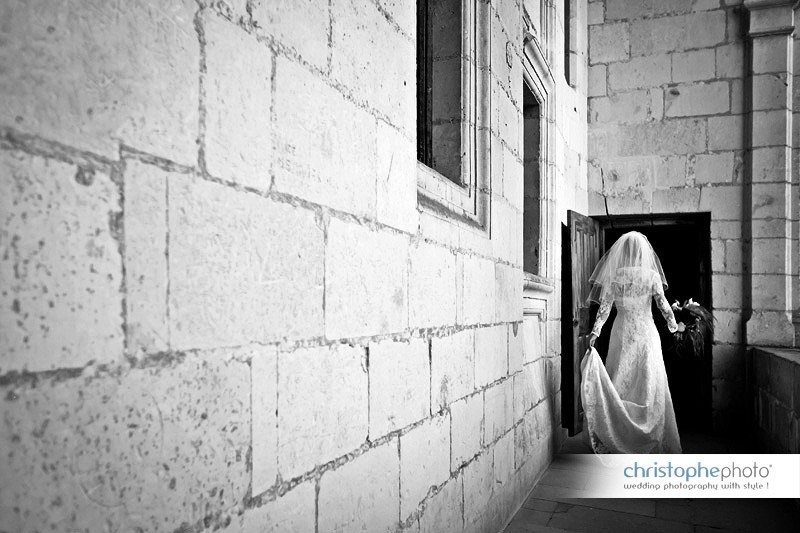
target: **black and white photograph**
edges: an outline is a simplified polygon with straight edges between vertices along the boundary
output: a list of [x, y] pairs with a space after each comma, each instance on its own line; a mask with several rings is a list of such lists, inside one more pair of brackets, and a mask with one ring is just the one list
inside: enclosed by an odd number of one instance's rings
[[800, 520], [800, 17], [798, 0], [0, 0], [0, 533], [779, 533], [796, 531]]

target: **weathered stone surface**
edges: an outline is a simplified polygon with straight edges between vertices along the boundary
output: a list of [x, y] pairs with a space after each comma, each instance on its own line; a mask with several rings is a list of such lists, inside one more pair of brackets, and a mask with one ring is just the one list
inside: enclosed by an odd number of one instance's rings
[[409, 342], [384, 341], [370, 344], [369, 349], [369, 435], [372, 440], [424, 418], [430, 413], [430, 397], [429, 345], [426, 339], [413, 339]]
[[277, 352], [274, 346], [264, 347], [254, 345], [250, 352], [251, 358], [250, 362], [252, 457], [252, 472], [251, 491], [253, 495], [258, 495], [275, 484], [278, 472], [277, 458], [278, 428], [277, 412], [278, 378]]
[[655, 163], [655, 187], [661, 188], [684, 187], [687, 183], [686, 156], [675, 156], [669, 157], [658, 158]]
[[537, 316], [527, 316], [523, 322], [523, 331], [524, 343], [523, 348], [524, 362], [527, 363], [534, 361], [544, 355], [546, 348], [543, 335], [544, 329], [543, 324]]
[[4, 35], [0, 50], [0, 91], [4, 96], [4, 105], [0, 107], [0, 121], [6, 125], [112, 158], [117, 158], [119, 142], [177, 161], [193, 164], [197, 157], [199, 64], [199, 41], [193, 25], [196, 3], [190, 0], [172, 0], [160, 3], [157, 10], [147, 2], [113, 3], [91, 0], [54, 5], [46, 1], [15, 1], [3, 5]]
[[742, 293], [743, 289], [742, 276], [718, 273], [712, 277], [712, 292], [714, 296], [714, 308], [737, 309], [741, 307], [742, 303]]
[[524, 362], [524, 329], [522, 323], [508, 324], [508, 374], [511, 375], [521, 370]]
[[601, 2], [597, 2], [593, 3], [589, 3], [587, 7], [587, 24], [590, 25], [601, 24], [604, 22], [605, 16], [604, 12], [605, 8], [604, 4]]
[[475, 383], [478, 388], [482, 387], [506, 375], [508, 371], [508, 349], [507, 326], [496, 326], [475, 329]]
[[589, 29], [589, 59], [591, 64], [613, 62], [627, 59], [629, 56], [629, 34], [628, 25], [620, 23], [618, 24], [607, 24], [599, 26], [591, 26]]
[[271, 185], [270, 165], [272, 157], [271, 116], [272, 55], [269, 48], [239, 27], [209, 12], [204, 12], [202, 22], [206, 42], [205, 107], [205, 158], [207, 169], [212, 175], [234, 182], [266, 191]]
[[752, 185], [751, 199], [752, 205], [752, 215], [753, 219], [771, 218], [784, 219], [789, 219], [791, 211], [790, 185], [784, 183], [756, 183]]
[[745, 51], [743, 43], [735, 43], [716, 47], [715, 52], [715, 72], [717, 77], [722, 78], [739, 78], [745, 75], [744, 63], [745, 57]]
[[469, 460], [479, 452], [482, 446], [484, 405], [483, 392], [453, 402], [450, 407], [451, 419], [451, 452], [450, 467], [452, 471], [456, 471], [461, 465]]
[[376, 201], [376, 122], [373, 116], [349, 101], [338, 91], [308, 69], [286, 59], [279, 58], [275, 68], [275, 90], [274, 103], [276, 124], [281, 125], [276, 129], [275, 172], [274, 189], [317, 203], [356, 214], [374, 216]]
[[98, 524], [107, 524], [111, 530], [173, 531], [183, 524], [192, 524], [240, 503], [248, 488], [247, 458], [250, 441], [249, 374], [243, 353], [231, 352], [196, 353], [160, 366], [132, 369], [119, 375], [105, 375], [41, 382], [35, 387], [23, 385], [4, 391], [4, 423], [0, 436], [0, 474], [4, 480], [17, 480], [0, 492], [0, 508], [4, 527], [14, 531], [33, 530], [94, 530]]
[[761, 310], [780, 311], [784, 311], [791, 306], [791, 302], [787, 302], [787, 297], [790, 293], [791, 287], [791, 277], [781, 272], [776, 273], [760, 274], [752, 274], [752, 302], [753, 308]]
[[485, 401], [484, 406], [485, 417], [484, 422], [484, 442], [489, 443], [495, 440], [505, 433], [512, 426], [513, 412], [513, 379], [507, 379], [485, 390], [484, 397]]
[[383, 121], [377, 121], [377, 194], [376, 198], [377, 220], [386, 224], [411, 233], [416, 233], [418, 228], [416, 148], [412, 140], [404, 136]]
[[492, 453], [482, 453], [464, 469], [463, 480], [464, 502], [464, 528], [471, 531], [491, 531], [491, 510], [488, 504], [492, 495], [494, 483]]
[[741, 115], [734, 115], [730, 116], [708, 117], [708, 150], [716, 150], [742, 149], [745, 143], [744, 122], [744, 117]]
[[752, 241], [753, 252], [752, 259], [752, 272], [756, 274], [777, 273], [787, 273], [787, 265], [791, 265], [791, 254], [792, 244], [790, 239], [780, 238], [757, 238]]
[[659, 56], [637, 57], [623, 63], [611, 63], [608, 68], [608, 86], [610, 90], [619, 91], [640, 88], [657, 87], [670, 81], [670, 57], [666, 55], [657, 55]]
[[791, 113], [787, 110], [774, 110], [770, 111], [754, 111], [752, 114], [752, 147], [773, 146], [790, 146], [790, 119]]
[[360, 456], [333, 471], [325, 473], [319, 482], [318, 511], [318, 531], [351, 531], [392, 532], [398, 528], [399, 505], [400, 499], [398, 482], [399, 474], [399, 463], [397, 441], [393, 440], [388, 443], [369, 450]]
[[274, 500], [259, 507], [247, 510], [244, 514], [233, 518], [229, 526], [223, 530], [227, 533], [263, 533], [308, 532], [315, 531], [315, 502], [316, 498], [315, 483], [311, 480], [296, 486], [290, 491]]
[[337, 338], [395, 332], [405, 329], [408, 322], [407, 302], [409, 241], [407, 237], [386, 231], [373, 231], [363, 226], [332, 218], [328, 226], [325, 265], [325, 330], [327, 338]]
[[416, 99], [416, 57], [414, 43], [410, 37], [400, 34], [370, 0], [334, 0], [330, 8], [333, 21], [332, 34], [332, 76], [353, 92], [356, 98], [388, 117], [390, 123], [410, 135], [414, 131]]
[[450, 416], [446, 414], [427, 420], [421, 425], [400, 437], [400, 516], [403, 521], [417, 509], [420, 503], [426, 496], [431, 486], [437, 486], [447, 480], [450, 475], [449, 461], [450, 451]]
[[733, 181], [734, 159], [734, 152], [721, 152], [723, 153], [705, 154], [698, 154], [695, 159], [694, 164], [694, 169], [695, 183], [699, 185], [710, 183], [729, 183]]
[[715, 77], [715, 49], [704, 49], [681, 53], [675, 53], [671, 55], [672, 59], [672, 82], [685, 82], [707, 80], [711, 79]]
[[525, 413], [532, 408], [548, 395], [547, 366], [547, 358], [541, 358], [532, 363], [525, 365], [523, 372], [515, 377], [513, 392], [513, 420], [516, 421], [524, 417]]
[[282, 479], [290, 479], [310, 470], [319, 465], [352, 451], [366, 440], [368, 428], [368, 385], [364, 349], [339, 344], [314, 348], [301, 348], [291, 352], [280, 352], [278, 358], [278, 426], [279, 430], [278, 447], [278, 465]]
[[426, 502], [424, 514], [419, 518], [420, 533], [460, 533], [464, 531], [463, 526], [463, 478], [459, 476], [454, 479], [449, 480], [441, 489]]
[[522, 299], [523, 277], [523, 271], [521, 268], [500, 263], [495, 264], [495, 292], [497, 301], [495, 321], [500, 322], [515, 322], [521, 320], [523, 313]]
[[469, 393], [474, 389], [475, 330], [466, 330], [444, 337], [435, 337], [431, 339], [431, 408], [436, 412]]
[[625, 126], [622, 129], [622, 136], [619, 140], [619, 155], [625, 156], [634, 155], [675, 155], [700, 152], [705, 151], [706, 137], [706, 121], [695, 119], [676, 119], [657, 123]]
[[645, 122], [650, 116], [650, 91], [642, 90], [623, 92], [607, 97], [590, 98], [589, 103], [589, 121], [593, 123], [613, 122], [618, 123], [632, 123]]
[[722, 81], [697, 84], [681, 84], [671, 87], [665, 94], [665, 114], [669, 117], [679, 117], [703, 115], [724, 113], [730, 111], [730, 102], [729, 83]]
[[128, 350], [134, 352], [141, 351], [147, 353], [163, 351], [169, 347], [167, 304], [168, 269], [167, 264], [167, 183], [171, 173], [154, 166], [145, 164], [135, 160], [126, 161], [124, 180], [124, 206], [126, 297], [126, 331], [128, 338]]
[[763, 182], [787, 182], [791, 181], [791, 176], [787, 169], [791, 168], [790, 163], [791, 152], [785, 147], [768, 147], [764, 148], [756, 148], [752, 150], [752, 180], [754, 183]]
[[457, 260], [460, 264], [463, 281], [457, 286], [461, 292], [459, 316], [459, 324], [485, 324], [493, 322], [495, 315], [495, 264], [489, 260], [472, 256], [457, 255]]
[[293, 50], [304, 60], [320, 68], [326, 68], [330, 52], [329, 45], [330, 25], [329, 4], [312, 0], [290, 1], [278, 0], [251, 0], [250, 11], [258, 33], [272, 37], [281, 44]]
[[607, 69], [606, 65], [595, 65], [588, 68], [588, 97], [603, 96], [607, 95], [607, 84], [606, 86]]
[[83, 366], [92, 361], [99, 364], [121, 360], [123, 345], [122, 257], [117, 232], [121, 207], [120, 191], [107, 173], [15, 151], [2, 151], [0, 155], [0, 216], [2, 220], [0, 270], [0, 352], [0, 373], [25, 370], [34, 371]]
[[253, 341], [266, 342], [283, 338], [299, 338], [320, 335], [322, 330], [323, 235], [315, 220], [313, 212], [200, 179], [177, 175], [170, 185], [169, 222], [170, 311], [172, 346], [178, 349], [238, 345]]
[[753, 40], [752, 49], [752, 70], [754, 74], [775, 73], [780, 73], [788, 71], [790, 63], [789, 47], [792, 40], [783, 35], [771, 35], [769, 36], [761, 36]]
[[699, 188], [693, 187], [680, 188], [653, 191], [652, 196], [651, 210], [655, 213], [672, 213], [693, 212], [697, 211], [700, 201], [701, 192]]
[[630, 20], [647, 16], [670, 14], [685, 13], [692, 11], [693, 5], [697, 0], [606, 0], [606, 18], [613, 20]]
[[424, 242], [420, 242], [415, 246], [410, 248], [409, 317], [410, 327], [452, 326], [456, 321], [456, 265], [455, 254], [447, 248]]
[[717, 11], [694, 13], [690, 15], [684, 15], [641, 20], [631, 22], [630, 33], [631, 56], [646, 56], [654, 54], [708, 47], [721, 43], [725, 40], [726, 24], [725, 13], [722, 9]]

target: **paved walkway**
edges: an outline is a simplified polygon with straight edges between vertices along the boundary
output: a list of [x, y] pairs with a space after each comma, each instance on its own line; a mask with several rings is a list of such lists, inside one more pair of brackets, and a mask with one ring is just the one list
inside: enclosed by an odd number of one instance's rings
[[[558, 455], [506, 529], [504, 533], [575, 532], [600, 533], [709, 533], [740, 532], [779, 533], [796, 531], [800, 522], [800, 505], [791, 500], [719, 499], [571, 499], [566, 497], [572, 490], [584, 488], [586, 477], [579, 469], [578, 463], [568, 460], [568, 455]], [[704, 437], [684, 439], [685, 451], [696, 453], [716, 453], [733, 452], [725, 443], [709, 441]], [[560, 451], [570, 453], [586, 453], [586, 448], [580, 439], [568, 439]]]

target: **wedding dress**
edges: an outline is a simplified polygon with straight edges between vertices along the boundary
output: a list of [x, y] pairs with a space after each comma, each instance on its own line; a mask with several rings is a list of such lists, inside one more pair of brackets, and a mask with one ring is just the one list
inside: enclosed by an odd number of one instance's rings
[[672, 310], [664, 295], [665, 280], [658, 259], [644, 235], [630, 231], [619, 240], [603, 259], [590, 280], [594, 285], [591, 298], [596, 298], [601, 305], [592, 332], [597, 337], [609, 315], [612, 305], [616, 305], [617, 315], [613, 323], [605, 367], [594, 347], [589, 349], [581, 364], [582, 379], [581, 394], [584, 411], [584, 426], [595, 453], [681, 453], [681, 447], [663, 359], [660, 338], [650, 309], [653, 299], [672, 333], [678, 329]]

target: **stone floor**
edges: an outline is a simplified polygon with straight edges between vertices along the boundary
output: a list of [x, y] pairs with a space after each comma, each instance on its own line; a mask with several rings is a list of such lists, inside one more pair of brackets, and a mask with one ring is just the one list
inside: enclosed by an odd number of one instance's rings
[[[564, 454], [587, 453], [588, 449], [582, 439], [575, 437], [566, 441], [550, 466], [506, 529], [504, 533], [575, 532], [602, 533], [668, 533], [779, 532], [797, 531], [800, 520], [800, 505], [792, 500], [714, 499], [614, 499], [566, 498], [567, 493], [574, 495], [573, 490], [582, 488], [586, 476], [576, 468], [576, 463], [567, 459]], [[684, 451], [692, 453], [718, 453], [735, 452], [737, 448], [724, 441], [704, 436], [686, 436], [682, 438]]]

